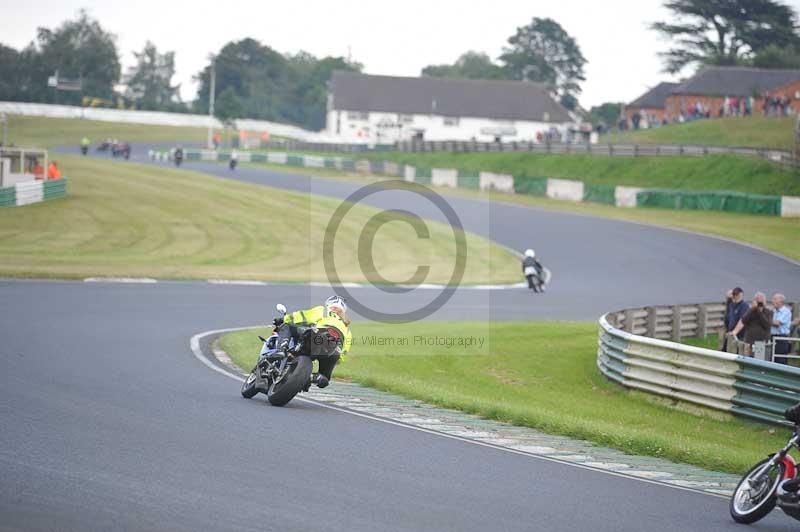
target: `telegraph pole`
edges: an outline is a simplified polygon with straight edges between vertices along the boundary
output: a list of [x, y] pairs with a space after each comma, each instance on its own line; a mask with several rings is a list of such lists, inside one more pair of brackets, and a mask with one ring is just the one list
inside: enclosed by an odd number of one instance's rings
[[213, 133], [214, 108], [215, 96], [215, 80], [216, 76], [215, 71], [215, 65], [216, 57], [212, 54], [210, 56], [211, 62], [210, 81], [209, 104], [209, 121], [207, 139], [207, 148], [211, 149], [213, 145], [212, 137]]

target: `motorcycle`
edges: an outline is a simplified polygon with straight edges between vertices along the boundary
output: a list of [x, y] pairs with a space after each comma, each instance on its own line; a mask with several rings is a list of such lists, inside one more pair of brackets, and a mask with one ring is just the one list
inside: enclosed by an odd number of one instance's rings
[[794, 409], [786, 410], [785, 417], [794, 424], [792, 436], [786, 445], [775, 454], [757, 463], [746, 473], [737, 486], [730, 500], [729, 508], [731, 517], [738, 523], [747, 524], [755, 523], [770, 513], [776, 505], [792, 518], [800, 521], [800, 479], [797, 475], [797, 463], [789, 453], [793, 448], [800, 448], [800, 419]]
[[173, 160], [174, 158], [174, 163], [176, 167], [180, 167], [181, 164], [183, 160], [183, 150], [179, 149], [177, 149], [176, 151], [175, 149]]
[[81, 145], [80, 148], [81, 154], [84, 156], [86, 156], [89, 148], [88, 145]]
[[[242, 385], [241, 395], [248, 400], [260, 392], [266, 394], [269, 402], [275, 406], [283, 406], [290, 402], [299, 392], [308, 391], [314, 377], [312, 370], [313, 360], [340, 354], [342, 339], [340, 333], [337, 329], [330, 327], [297, 326], [298, 340], [291, 339], [286, 351], [279, 350], [277, 344], [278, 340], [277, 327], [273, 329], [273, 334], [268, 338], [258, 337], [263, 343], [258, 361]], [[285, 305], [279, 304], [275, 306], [282, 316], [287, 312]]]
[[234, 171], [236, 167], [238, 162], [237, 159], [231, 158], [229, 161], [229, 168], [232, 172], [233, 169]]

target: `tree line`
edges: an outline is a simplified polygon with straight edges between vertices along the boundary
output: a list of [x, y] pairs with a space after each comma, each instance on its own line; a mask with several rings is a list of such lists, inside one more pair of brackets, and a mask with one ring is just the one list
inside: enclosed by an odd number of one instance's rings
[[[180, 99], [180, 85], [173, 83], [176, 68], [174, 51], [160, 52], [154, 43], [148, 41], [141, 51], [133, 52], [134, 64], [123, 73], [116, 36], [82, 10], [74, 19], [65, 21], [55, 28], [38, 28], [35, 40], [20, 51], [0, 43], [0, 100], [66, 104], [191, 113], [208, 113], [211, 63], [194, 77], [200, 82], [196, 98], [189, 103]], [[334, 69], [361, 71], [361, 65], [338, 56], [318, 58], [308, 53], [282, 54], [254, 39], [247, 38], [225, 44], [215, 55], [216, 87], [215, 115], [222, 120], [249, 118], [292, 123], [311, 130], [324, 127], [328, 81]], [[56, 74], [63, 87], [78, 90], [60, 90], [47, 84]]]
[[[159, 51], [151, 41], [134, 54], [135, 64], [123, 73], [116, 37], [82, 10], [76, 17], [54, 28], [38, 28], [35, 40], [20, 51], [0, 43], [0, 100], [91, 105], [182, 112], [208, 113], [212, 61], [194, 77], [199, 82], [196, 98], [190, 102], [180, 101], [180, 86], [172, 82], [175, 72], [175, 53]], [[671, 20], [651, 23], [650, 28], [674, 44], [661, 54], [665, 72], [678, 73], [689, 67], [708, 65], [744, 65], [768, 68], [800, 68], [800, 38], [797, 31], [797, 13], [779, 0], [663, 0]], [[292, 123], [314, 130], [324, 126], [328, 82], [333, 70], [361, 71], [362, 65], [341, 57], [317, 57], [305, 52], [285, 55], [250, 37], [225, 44], [214, 56], [216, 116], [223, 120], [243, 117]], [[578, 104], [587, 61], [577, 41], [554, 19], [537, 17], [514, 31], [496, 61], [481, 51], [466, 51], [452, 64], [428, 65], [422, 69], [422, 76], [535, 81], [545, 84], [566, 108], [580, 111]], [[617, 111], [619, 103], [606, 103], [583, 114], [592, 121], [605, 120]], [[57, 74], [65, 87], [81, 90], [64, 91], [48, 85], [48, 80]]]
[[[660, 53], [664, 72], [675, 74], [687, 68], [709, 65], [748, 66], [763, 68], [800, 68], [800, 37], [797, 31], [797, 15], [792, 8], [778, 0], [665, 0], [663, 5], [671, 15], [671, 20], [651, 23], [649, 28], [673, 43], [672, 47]], [[452, 64], [429, 65], [422, 69], [422, 76], [488, 79], [525, 80], [544, 83], [566, 108], [577, 111], [586, 61], [576, 40], [556, 20], [536, 17], [528, 24], [517, 28], [495, 62], [488, 54], [478, 51], [467, 51]], [[586, 119], [595, 122], [614, 123], [620, 112], [622, 103], [607, 102], [582, 113]]]

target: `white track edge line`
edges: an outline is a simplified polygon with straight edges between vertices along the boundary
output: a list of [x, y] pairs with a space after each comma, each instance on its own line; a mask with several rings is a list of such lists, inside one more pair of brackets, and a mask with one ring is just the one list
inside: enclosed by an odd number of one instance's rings
[[[459, 441], [479, 446], [577, 468], [600, 473], [616, 477], [687, 492], [700, 494], [728, 501], [728, 496], [654, 480], [633, 476], [562, 460], [544, 455], [536, 454], [493, 444], [412, 425], [385, 418], [334, 406], [323, 402], [310, 399], [297, 397], [293, 399], [343, 413], [399, 427]], [[195, 357], [206, 366], [215, 371], [239, 382], [244, 382], [244, 376], [227, 371], [212, 363], [203, 353], [200, 347], [200, 340], [211, 335], [252, 329], [258, 326], [238, 327], [206, 331], [193, 335], [190, 340], [190, 347]]]

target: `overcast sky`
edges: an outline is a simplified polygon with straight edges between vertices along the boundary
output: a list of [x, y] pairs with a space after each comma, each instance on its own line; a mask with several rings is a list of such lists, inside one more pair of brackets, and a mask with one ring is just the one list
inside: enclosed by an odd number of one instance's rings
[[[428, 64], [451, 63], [465, 50], [485, 51], [495, 59], [517, 27], [528, 23], [532, 17], [552, 17], [576, 39], [588, 61], [580, 103], [587, 107], [607, 101], [630, 101], [656, 83], [674, 78], [662, 73], [657, 53], [668, 45], [646, 27], [651, 22], [667, 18], [659, 0], [532, 0], [524, 1], [502, 0], [471, 2], [463, 0], [413, 0], [393, 1], [319, 0], [242, 2], [237, 0], [178, 2], [143, 0], [78, 0], [0, 0], [0, 42], [20, 49], [31, 41], [38, 26], [54, 27], [84, 6], [106, 29], [116, 34], [124, 68], [133, 62], [132, 50], [140, 50], [149, 38], [159, 49], [176, 51], [177, 76], [183, 99], [193, 99], [197, 88], [192, 78], [206, 64], [208, 54], [231, 40], [252, 37], [281, 52], [305, 50], [317, 56], [349, 54], [364, 65], [366, 73], [415, 76]], [[800, 0], [790, 0], [789, 4], [800, 9]]]

